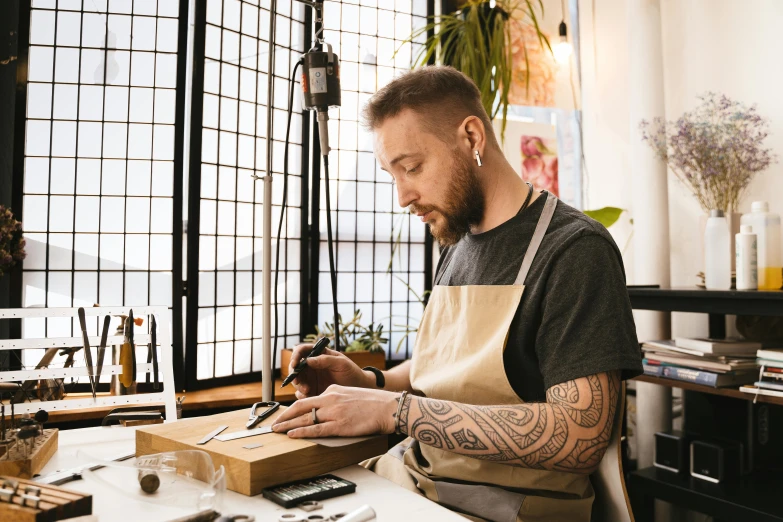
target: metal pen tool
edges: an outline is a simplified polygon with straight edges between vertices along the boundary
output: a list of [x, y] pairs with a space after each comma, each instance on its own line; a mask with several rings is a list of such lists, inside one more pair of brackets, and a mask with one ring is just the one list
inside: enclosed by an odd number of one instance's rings
[[301, 371], [305, 369], [307, 365], [307, 358], [320, 356], [330, 343], [329, 338], [323, 337], [318, 340], [309, 354], [302, 358], [291, 373], [286, 378], [280, 387], [283, 388], [289, 384], [299, 375]]

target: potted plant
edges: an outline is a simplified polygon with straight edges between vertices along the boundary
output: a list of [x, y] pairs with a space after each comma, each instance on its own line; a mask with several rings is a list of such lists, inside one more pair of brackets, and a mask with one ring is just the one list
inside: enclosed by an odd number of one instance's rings
[[[649, 144], [656, 156], [663, 160], [677, 177], [694, 195], [704, 212], [701, 221], [702, 239], [707, 216], [712, 209], [722, 210], [727, 217], [730, 229], [730, 252], [734, 252], [734, 235], [739, 232], [740, 215], [737, 211], [744, 192], [756, 174], [765, 169], [776, 160], [770, 149], [762, 145], [768, 135], [768, 121], [758, 114], [755, 106], [748, 107], [725, 96], [709, 92], [700, 96], [701, 104], [692, 111], [686, 112], [674, 122], [656, 118], [651, 122], [641, 120], [640, 125], [642, 140]], [[734, 266], [734, 258], [732, 254], [732, 270]]]
[[15, 219], [11, 210], [0, 204], [0, 277], [17, 263], [22, 261], [26, 256], [24, 249], [25, 245], [25, 239], [23, 238], [22, 223]]
[[[362, 312], [356, 309], [351, 320], [345, 323], [338, 314], [340, 346], [344, 348], [344, 354], [360, 367], [372, 366], [384, 370], [386, 366], [386, 353], [384, 347], [390, 340], [383, 335], [383, 324], [370, 323], [366, 326], [361, 324]], [[313, 343], [318, 339], [325, 336], [334, 342], [335, 332], [334, 323], [325, 322], [322, 328], [315, 326], [315, 333], [305, 336], [305, 342]], [[287, 347], [281, 351], [281, 378], [288, 376], [293, 350]]]
[[[481, 93], [482, 103], [491, 119], [501, 115], [501, 138], [504, 134], [510, 90], [515, 79], [523, 76], [525, 86], [529, 85], [531, 68], [528, 59], [527, 46], [533, 43], [515, 37], [520, 25], [529, 26], [540, 47], [551, 51], [549, 40], [540, 28], [538, 10], [543, 15], [543, 0], [508, 0], [493, 2], [489, 0], [467, 0], [456, 3], [461, 7], [453, 12], [434, 17], [431, 23], [413, 32], [408, 41], [417, 42], [425, 38], [423, 48], [413, 62], [413, 66], [427, 65], [433, 60], [438, 63], [451, 66], [473, 79]], [[523, 46], [524, 67], [517, 66], [515, 71], [514, 54], [519, 54], [519, 46]]]

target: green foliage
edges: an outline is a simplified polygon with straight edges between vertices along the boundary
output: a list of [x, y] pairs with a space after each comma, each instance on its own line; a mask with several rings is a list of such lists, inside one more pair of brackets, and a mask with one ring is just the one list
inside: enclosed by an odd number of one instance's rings
[[[384, 352], [384, 345], [388, 344], [389, 339], [383, 336], [383, 324], [375, 324], [371, 322], [368, 326], [364, 326], [360, 323], [362, 315], [361, 311], [357, 309], [352, 318], [348, 323], [344, 323], [341, 316], [338, 315], [340, 345], [345, 348], [345, 352], [356, 352], [360, 351], [379, 352]], [[309, 334], [305, 339], [306, 342], [315, 342], [318, 338], [326, 336], [334, 342], [335, 336], [335, 323], [325, 322], [322, 329], [316, 324], [314, 334]]]
[[[433, 17], [429, 24], [415, 31], [407, 41], [417, 41], [426, 36], [424, 46], [414, 60], [414, 66], [427, 65], [433, 59], [438, 63], [454, 67], [474, 80], [480, 91], [483, 105], [491, 119], [501, 114], [501, 140], [505, 133], [509, 90], [512, 83], [513, 59], [509, 25], [520, 22], [533, 24], [541, 45], [551, 49], [548, 39], [540, 30], [536, 9], [540, 9], [543, 16], [543, 0], [499, 1], [491, 8], [489, 0], [468, 0], [462, 8], [454, 13]], [[526, 70], [530, 70], [526, 50], [524, 51]], [[510, 13], [514, 13], [513, 20]]]
[[602, 224], [606, 228], [608, 228], [617, 222], [624, 209], [613, 207], [605, 207], [595, 210], [585, 210], [583, 213]]

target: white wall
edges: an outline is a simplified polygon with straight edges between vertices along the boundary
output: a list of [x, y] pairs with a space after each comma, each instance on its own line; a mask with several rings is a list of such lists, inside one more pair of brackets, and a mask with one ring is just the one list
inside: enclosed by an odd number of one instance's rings
[[[710, 90], [721, 93], [746, 104], [757, 104], [759, 112], [770, 120], [770, 136], [767, 143], [783, 162], [783, 63], [780, 52], [783, 47], [780, 28], [783, 21], [783, 3], [779, 0], [661, 0], [661, 8], [664, 54], [664, 79], [667, 119], [675, 119], [698, 103], [696, 96]], [[580, 0], [580, 18], [584, 115], [584, 146], [589, 178], [587, 207], [592, 208], [610, 205], [631, 209], [631, 185], [627, 152], [630, 141], [640, 139], [635, 123], [629, 122], [628, 93], [628, 39], [627, 0]], [[685, 187], [670, 174], [669, 189], [671, 280], [673, 286], [692, 286], [701, 267], [699, 228], [700, 207]], [[751, 185], [740, 207], [739, 212], [749, 211], [751, 200], [768, 199], [772, 211], [783, 214], [783, 164], [778, 163], [757, 177]], [[706, 334], [706, 317], [694, 314], [673, 314], [673, 335]], [[633, 284], [632, 245], [626, 253], [625, 261], [629, 282]], [[620, 243], [621, 230], [613, 230], [616, 240]]]

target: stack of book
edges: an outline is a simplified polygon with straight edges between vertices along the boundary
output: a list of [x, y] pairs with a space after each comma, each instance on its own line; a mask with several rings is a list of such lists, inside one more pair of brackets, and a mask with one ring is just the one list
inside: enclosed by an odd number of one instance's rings
[[761, 368], [754, 385], [740, 387], [741, 391], [749, 393], [774, 396], [783, 397], [783, 349], [761, 349], [757, 351], [757, 363]]
[[642, 343], [643, 355], [644, 374], [716, 387], [736, 386], [752, 383], [757, 380], [759, 375], [756, 353], [763, 346], [759, 343], [728, 339], [681, 338], [673, 340], [653, 341]]

